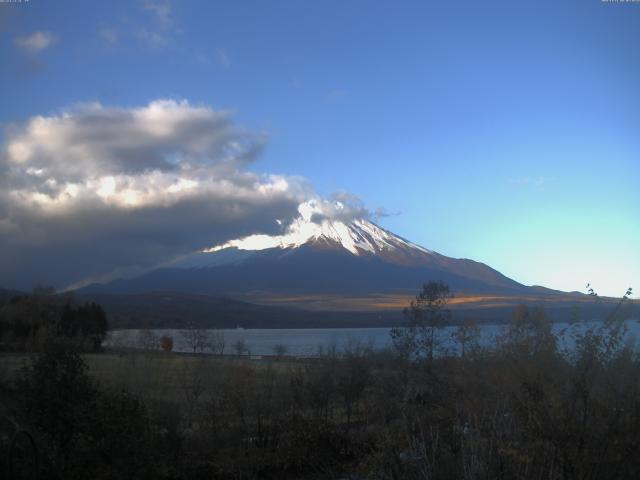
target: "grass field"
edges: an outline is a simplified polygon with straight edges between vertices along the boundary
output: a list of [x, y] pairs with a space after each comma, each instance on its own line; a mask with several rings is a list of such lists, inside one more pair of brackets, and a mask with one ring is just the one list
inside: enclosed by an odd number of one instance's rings
[[[301, 367], [301, 363], [292, 359], [282, 360], [271, 359], [263, 360], [253, 360], [242, 358], [212, 356], [138, 352], [121, 353], [84, 354], [83, 359], [87, 365], [89, 374], [103, 389], [115, 391], [123, 390], [138, 395], [147, 400], [159, 400], [182, 404], [196, 389], [201, 397], [207, 396], [235, 374], [249, 371], [257, 374], [268, 372], [272, 374], [285, 373]], [[11, 381], [19, 375], [21, 368], [35, 358], [35, 354], [1, 354], [0, 359], [0, 381]]]

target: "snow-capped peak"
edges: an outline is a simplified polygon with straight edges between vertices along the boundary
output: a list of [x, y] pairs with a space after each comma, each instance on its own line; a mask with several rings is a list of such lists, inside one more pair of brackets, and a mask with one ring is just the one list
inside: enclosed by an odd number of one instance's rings
[[203, 253], [210, 253], [229, 248], [236, 248], [240, 250], [262, 250], [274, 248], [295, 248], [307, 244], [324, 240], [339, 245], [356, 256], [366, 252], [373, 253], [379, 253], [408, 248], [420, 250], [425, 253], [433, 253], [428, 250], [405, 240], [379, 227], [366, 219], [345, 220], [339, 218], [346, 207], [340, 202], [332, 202], [330, 206], [333, 214], [331, 218], [327, 216], [327, 202], [320, 202], [312, 200], [301, 204], [298, 208], [299, 216], [288, 226], [282, 235], [253, 235], [227, 242], [204, 250]]

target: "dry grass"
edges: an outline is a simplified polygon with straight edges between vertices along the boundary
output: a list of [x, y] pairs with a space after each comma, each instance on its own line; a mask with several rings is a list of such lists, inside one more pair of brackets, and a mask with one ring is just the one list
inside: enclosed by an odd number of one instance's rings
[[[87, 365], [89, 375], [96, 380], [103, 389], [115, 391], [123, 390], [140, 396], [148, 400], [160, 400], [175, 403], [184, 403], [185, 393], [197, 387], [205, 394], [213, 391], [229, 378], [241, 370], [251, 369], [257, 372], [268, 370], [277, 373], [284, 373], [300, 366], [298, 361], [256, 361], [227, 357], [205, 356], [157, 353], [128, 352], [126, 353], [84, 354], [83, 358]], [[18, 375], [21, 368], [28, 363], [35, 355], [25, 354], [1, 354], [0, 359], [0, 381], [10, 381]]]
[[[270, 305], [279, 305], [302, 306], [307, 309], [314, 310], [346, 311], [401, 310], [406, 307], [415, 296], [409, 293], [385, 294], [375, 294], [360, 296], [322, 295], [309, 295], [289, 296], [255, 293], [246, 296], [245, 300]], [[540, 295], [492, 295], [458, 294], [448, 302], [452, 308], [460, 307], [481, 309], [494, 308], [512, 308], [521, 303], [536, 304], [542, 302], [551, 306], [560, 307], [566, 305], [582, 304], [589, 305], [593, 303], [593, 298], [587, 295], [582, 296], [569, 294], [547, 297]], [[604, 303], [613, 305], [620, 299], [603, 297], [599, 299]]]

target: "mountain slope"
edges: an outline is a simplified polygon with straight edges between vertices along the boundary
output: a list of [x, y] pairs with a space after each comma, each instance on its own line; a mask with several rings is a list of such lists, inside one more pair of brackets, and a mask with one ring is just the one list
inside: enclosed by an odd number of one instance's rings
[[484, 264], [470, 260], [450, 258], [419, 246], [392, 233], [367, 220], [357, 219], [352, 221], [323, 217], [314, 204], [303, 204], [300, 209], [300, 217], [293, 221], [280, 236], [255, 235], [235, 240], [194, 253], [132, 279], [114, 281], [106, 285], [93, 285], [83, 290], [89, 292], [116, 293], [139, 293], [151, 291], [173, 291], [250, 298], [252, 293], [258, 293], [263, 298], [271, 293], [275, 296], [328, 295], [361, 295], [415, 292], [425, 281], [438, 280], [448, 283], [455, 293], [520, 295], [530, 292], [530, 288], [516, 282]]

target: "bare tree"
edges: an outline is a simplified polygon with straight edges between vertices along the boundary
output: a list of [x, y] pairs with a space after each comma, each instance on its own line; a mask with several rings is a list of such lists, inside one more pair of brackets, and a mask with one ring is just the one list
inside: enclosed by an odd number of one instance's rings
[[446, 306], [453, 295], [445, 283], [430, 281], [422, 287], [421, 291], [404, 311], [404, 315], [407, 320], [405, 327], [395, 328], [390, 332], [395, 347], [409, 356], [421, 357], [425, 355], [429, 361], [433, 360], [434, 352], [439, 345], [438, 331], [451, 321], [451, 315]]
[[273, 346], [273, 352], [277, 357], [281, 357], [285, 356], [288, 352], [288, 350], [286, 346], [282, 344], [277, 344]]
[[557, 348], [557, 337], [553, 332], [551, 319], [546, 313], [542, 305], [531, 307], [521, 304], [513, 308], [511, 322], [504, 327], [502, 335], [497, 337], [498, 345], [505, 351], [527, 355], [545, 352], [555, 352]]
[[160, 348], [160, 342], [158, 337], [152, 330], [144, 329], [138, 332], [136, 339], [136, 343], [137, 347], [147, 351], [151, 351], [156, 350]]
[[219, 330], [208, 330], [207, 333], [207, 338], [206, 345], [208, 349], [215, 355], [223, 355], [226, 345], [224, 333]]
[[245, 353], [250, 354], [250, 352], [246, 343], [243, 339], [239, 339], [233, 344], [233, 348], [238, 356], [245, 354]]
[[470, 350], [477, 350], [480, 333], [480, 329], [475, 320], [467, 318], [463, 320], [453, 332], [452, 335], [453, 339], [460, 345], [460, 354], [463, 358]]
[[203, 369], [202, 365], [188, 365], [186, 362], [183, 366], [182, 374], [180, 377], [180, 384], [184, 395], [186, 407], [186, 422], [188, 427], [191, 428], [193, 424], [196, 411], [200, 403], [201, 398], [206, 391], [201, 373]]
[[193, 324], [189, 324], [185, 330], [181, 331], [180, 335], [182, 339], [193, 352], [194, 353], [200, 352], [201, 354], [209, 345], [209, 341], [208, 334], [207, 330], [197, 327]]

